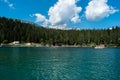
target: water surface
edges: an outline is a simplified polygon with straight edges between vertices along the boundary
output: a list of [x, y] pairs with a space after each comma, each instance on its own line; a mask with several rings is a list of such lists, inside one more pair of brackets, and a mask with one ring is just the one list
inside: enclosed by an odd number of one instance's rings
[[39, 47], [37, 48], [13, 48], [12, 47], [6, 48], [2, 48], [1, 46], [0, 51], [0, 80], [120, 80], [120, 48], [107, 48], [103, 49], [85, 48], [59, 48], [61, 47], [55, 48], [44, 48], [46, 47], [40, 48]]

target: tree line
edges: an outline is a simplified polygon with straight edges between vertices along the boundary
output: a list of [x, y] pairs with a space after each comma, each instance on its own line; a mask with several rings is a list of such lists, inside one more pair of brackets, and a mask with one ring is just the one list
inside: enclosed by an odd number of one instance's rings
[[41, 26], [37, 25], [33, 23], [23, 21], [15, 19], [11, 19], [3, 17], [0, 17], [0, 43], [9, 43], [15, 41], [20, 41], [22, 43], [31, 42], [36, 43], [40, 43], [44, 45], [48, 44], [51, 45], [83, 45], [94, 44], [98, 45], [100, 44], [115, 45], [120, 46], [120, 27], [118, 26], [114, 27], [111, 29], [87, 29], [77, 30], [73, 29], [69, 30], [63, 30], [55, 29], [45, 28]]

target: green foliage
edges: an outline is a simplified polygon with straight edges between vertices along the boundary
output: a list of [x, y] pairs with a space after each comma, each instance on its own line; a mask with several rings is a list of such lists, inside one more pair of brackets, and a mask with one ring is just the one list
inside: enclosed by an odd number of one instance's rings
[[32, 23], [18, 20], [14, 19], [9, 19], [4, 17], [0, 17], [0, 43], [6, 43], [6, 40], [8, 44], [9, 43], [15, 41], [25, 42], [29, 42], [40, 43], [44, 45], [48, 44], [53, 45], [79, 45], [86, 44], [84, 45], [97, 44], [111, 44], [120, 45], [120, 27], [117, 26], [112, 29], [113, 30], [107, 29], [95, 30], [60, 30], [45, 28], [42, 27]]
[[8, 43], [8, 40], [5, 40], [1, 43], [6, 44]]

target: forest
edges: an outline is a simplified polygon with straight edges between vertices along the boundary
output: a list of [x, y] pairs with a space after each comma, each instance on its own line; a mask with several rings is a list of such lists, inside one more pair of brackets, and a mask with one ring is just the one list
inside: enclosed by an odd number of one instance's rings
[[47, 44], [52, 45], [56, 45], [60, 46], [63, 45], [86, 45], [93, 44], [100, 45], [98, 44], [113, 45], [120, 46], [120, 28], [119, 26], [115, 26], [111, 28], [113, 29], [86, 29], [76, 30], [78, 29], [64, 30], [56, 29], [46, 28], [39, 25], [33, 23], [20, 20], [16, 19], [12, 19], [4, 17], [0, 17], [0, 43], [9, 43], [15, 41], [20, 41], [20, 43], [24, 43], [28, 42], [39, 43], [45, 45]]

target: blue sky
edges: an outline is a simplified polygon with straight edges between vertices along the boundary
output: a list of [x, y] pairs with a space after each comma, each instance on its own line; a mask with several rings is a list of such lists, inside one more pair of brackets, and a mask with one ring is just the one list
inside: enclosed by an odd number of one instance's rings
[[67, 28], [75, 28], [90, 29], [97, 28], [101, 29], [105, 28], [109, 28], [113, 26], [120, 26], [120, 6], [120, 1], [118, 0], [0, 0], [0, 16], [9, 17], [7, 18], [12, 18], [34, 22], [41, 25], [52, 28], [62, 28], [60, 29]]

